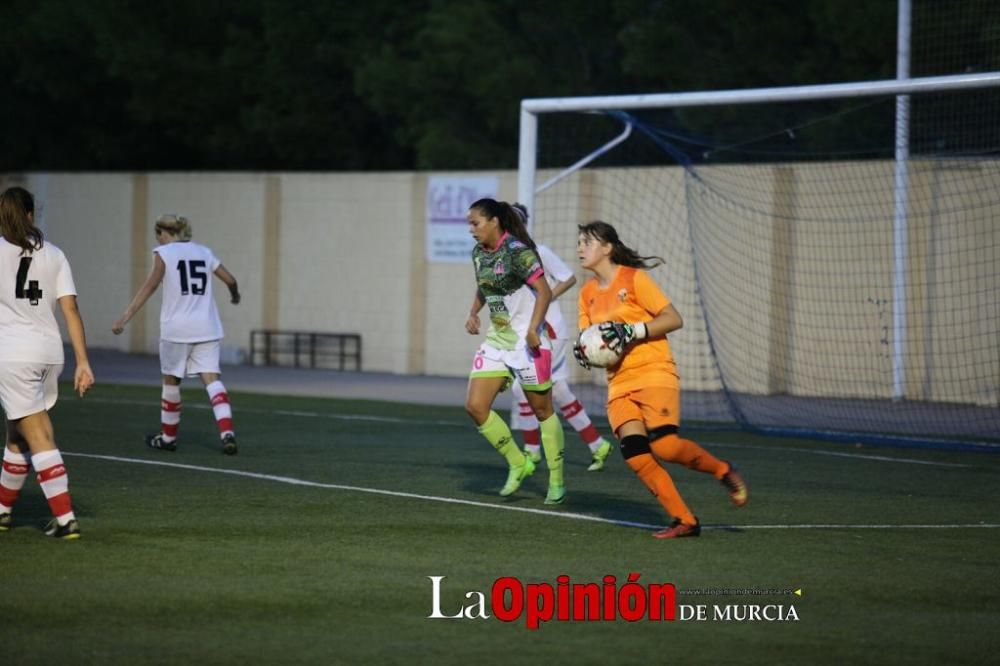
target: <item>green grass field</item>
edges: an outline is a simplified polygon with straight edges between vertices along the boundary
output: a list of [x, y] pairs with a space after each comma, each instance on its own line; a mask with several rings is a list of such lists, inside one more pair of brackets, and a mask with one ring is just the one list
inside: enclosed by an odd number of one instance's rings
[[[586, 473], [590, 455], [572, 432], [567, 432], [567, 504], [547, 510], [544, 466], [509, 500], [495, 494], [506, 476], [504, 464], [457, 408], [233, 394], [240, 455], [222, 457], [203, 391], [187, 391], [178, 452], [148, 451], [141, 438], [158, 424], [158, 389], [101, 386], [81, 401], [66, 390], [52, 414], [84, 535], [78, 542], [60, 542], [41, 535], [49, 511], [35, 480], [30, 477], [14, 513], [15, 530], [2, 535], [4, 610], [0, 633], [8, 663], [235, 664], [321, 663], [828, 664], [861, 663], [996, 663], [998, 650], [1000, 515], [993, 500], [1000, 483], [1000, 456], [954, 452], [867, 448], [691, 429], [686, 434], [739, 465], [752, 488], [749, 506], [736, 510], [713, 478], [671, 466], [671, 474], [706, 528], [700, 539], [654, 541], [649, 529], [615, 523], [663, 524], [659, 506], [615, 454], [604, 472]], [[799, 621], [550, 622], [531, 632], [521, 621], [426, 619], [432, 609], [431, 576], [446, 576], [441, 589], [441, 611], [455, 615], [471, 590], [488, 594], [495, 579], [505, 576], [552, 584], [564, 573], [575, 583], [598, 583], [609, 573], [623, 582], [629, 572], [641, 573], [640, 583], [674, 583], [680, 604], [792, 604]], [[802, 596], [684, 595], [707, 588], [802, 589]]]

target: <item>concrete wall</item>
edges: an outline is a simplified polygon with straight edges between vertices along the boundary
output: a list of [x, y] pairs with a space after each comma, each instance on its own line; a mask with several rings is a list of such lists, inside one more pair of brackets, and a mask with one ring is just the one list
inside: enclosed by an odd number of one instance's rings
[[[48, 240], [63, 249], [70, 261], [79, 295], [78, 299], [91, 346], [125, 349], [130, 348], [128, 335], [117, 338], [111, 334], [110, 326], [131, 299], [133, 262], [131, 224], [133, 204], [133, 176], [129, 174], [33, 175], [26, 178], [6, 177], [0, 183], [4, 188], [20, 184], [35, 193], [41, 213], [39, 222]], [[152, 222], [148, 227], [148, 241], [152, 247]]]
[[[864, 162], [815, 165], [724, 166], [701, 169], [697, 181], [678, 168], [606, 169], [578, 173], [536, 199], [534, 235], [574, 265], [577, 223], [600, 218], [616, 224], [623, 239], [643, 254], [663, 256], [667, 264], [651, 272], [685, 317], [685, 329], [670, 337], [686, 389], [719, 389], [718, 359], [732, 390], [764, 394], [886, 397], [892, 374], [892, 348], [885, 329], [891, 325], [893, 270], [891, 163]], [[24, 184], [44, 205], [40, 219], [49, 239], [64, 249], [72, 262], [91, 346], [154, 354], [158, 345], [158, 294], [120, 337], [109, 329], [151, 270], [154, 217], [175, 211], [192, 219], [195, 239], [210, 246], [239, 280], [244, 300], [234, 308], [220, 289], [218, 300], [226, 332], [225, 353], [246, 352], [252, 328], [269, 328], [361, 333], [364, 341], [364, 369], [373, 371], [464, 376], [480, 338], [467, 335], [463, 326], [474, 291], [471, 265], [425, 261], [427, 173], [233, 173], [65, 174], [2, 175], [1, 185]], [[905, 393], [911, 398], [997, 404], [1000, 369], [998, 298], [1000, 291], [1000, 211], [995, 198], [1000, 164], [986, 161], [966, 164], [912, 163]], [[515, 199], [516, 173], [493, 172], [499, 178], [501, 199]], [[576, 289], [561, 300], [564, 315], [576, 322]], [[589, 377], [576, 369], [576, 382]]]
[[[158, 343], [160, 295], [158, 291], [119, 337], [109, 329], [151, 271], [154, 219], [163, 212], [177, 212], [191, 219], [195, 239], [211, 247], [240, 283], [243, 300], [238, 306], [229, 305], [224, 288], [216, 295], [225, 330], [224, 351], [248, 351], [251, 329], [268, 328], [360, 333], [363, 337], [365, 370], [386, 372], [450, 375], [465, 375], [479, 341], [463, 330], [474, 287], [470, 265], [428, 263], [425, 258], [425, 205], [427, 174], [402, 173], [350, 174], [155, 173], [147, 174], [50, 174], [8, 175], [0, 179], [0, 186], [22, 185], [34, 192], [44, 208], [42, 224], [50, 241], [65, 249], [73, 267], [90, 346], [156, 354]], [[517, 179], [511, 172], [501, 174], [501, 197], [513, 198]]]

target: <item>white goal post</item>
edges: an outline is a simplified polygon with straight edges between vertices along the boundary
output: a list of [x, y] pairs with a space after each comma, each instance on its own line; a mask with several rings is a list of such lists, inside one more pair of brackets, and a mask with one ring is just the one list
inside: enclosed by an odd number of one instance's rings
[[[908, 211], [910, 179], [907, 169], [908, 128], [900, 125], [908, 122], [908, 97], [962, 92], [968, 94], [1000, 88], [1000, 72], [980, 73], [914, 78], [904, 78], [861, 82], [738, 90], [581, 97], [525, 99], [521, 101], [517, 197], [532, 213], [533, 223], [546, 224], [545, 195], [536, 201], [536, 195], [555, 186], [563, 179], [571, 180], [575, 172], [583, 173], [590, 163], [615, 151], [615, 146], [627, 140], [632, 130], [629, 111], [661, 111], [695, 107], [710, 107], [807, 102], [857, 98], [896, 98], [896, 142], [894, 191], [888, 207], [895, 205], [894, 216], [887, 216], [891, 232], [883, 265], [892, 264], [891, 278], [893, 282], [888, 302], [892, 305], [886, 340], [886, 364], [891, 363], [890, 395], [893, 400], [908, 400], [904, 384], [916, 382], [905, 376], [907, 366], [906, 325], [907, 292], [921, 287], [905, 283], [913, 273], [906, 270], [913, 260], [907, 256], [912, 211]], [[539, 117], [543, 114], [569, 114], [584, 113], [607, 114], [625, 112], [614, 116], [624, 121], [621, 133], [600, 147], [577, 146], [581, 152], [559, 164], [545, 163], [546, 181], [539, 183]], [[978, 404], [989, 405], [995, 401], [991, 394]], [[992, 376], [993, 369], [985, 369], [983, 376]], [[696, 179], [699, 167], [690, 168]], [[537, 202], [542, 207], [535, 216]]]

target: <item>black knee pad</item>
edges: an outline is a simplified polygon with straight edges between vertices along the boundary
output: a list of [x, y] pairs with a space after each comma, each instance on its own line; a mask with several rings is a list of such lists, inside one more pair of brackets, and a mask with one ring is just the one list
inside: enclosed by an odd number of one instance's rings
[[655, 441], [663, 437], [670, 435], [675, 435], [679, 433], [679, 427], [676, 425], [665, 425], [653, 429], [649, 431], [648, 435], [651, 442]]
[[622, 456], [626, 460], [639, 455], [651, 453], [649, 438], [644, 435], [629, 435], [621, 439], [619, 445]]

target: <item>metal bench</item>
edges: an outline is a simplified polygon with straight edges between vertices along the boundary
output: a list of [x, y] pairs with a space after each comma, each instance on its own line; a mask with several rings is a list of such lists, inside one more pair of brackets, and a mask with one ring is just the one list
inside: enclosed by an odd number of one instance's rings
[[261, 365], [361, 371], [362, 343], [360, 334], [256, 329], [251, 331], [250, 348], [250, 364], [256, 366]]

